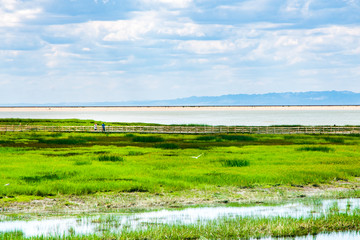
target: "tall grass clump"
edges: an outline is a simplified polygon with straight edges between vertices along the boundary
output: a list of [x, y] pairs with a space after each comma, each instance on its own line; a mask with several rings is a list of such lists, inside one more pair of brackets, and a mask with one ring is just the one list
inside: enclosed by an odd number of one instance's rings
[[232, 141], [254, 141], [257, 139], [253, 137], [252, 136], [242, 135], [221, 135], [220, 137], [225, 140]]
[[60, 144], [69, 145], [78, 144], [82, 144], [86, 143], [90, 141], [96, 140], [96, 139], [91, 137], [87, 137], [77, 136], [77, 137], [59, 138], [54, 138], [50, 139], [40, 138], [38, 140], [39, 143], [50, 144]]
[[346, 141], [342, 138], [334, 137], [326, 137], [323, 139], [331, 143], [340, 144], [344, 144], [345, 142]]
[[312, 146], [314, 147], [306, 146], [308, 147], [303, 147], [296, 149], [299, 151], [311, 151], [326, 152], [334, 151], [334, 149], [329, 147], [323, 146]]
[[227, 167], [243, 167], [251, 165], [249, 164], [251, 163], [247, 160], [241, 159], [235, 159], [231, 160], [223, 160], [221, 161], [222, 165], [222, 166]]
[[151, 142], [149, 143], [156, 142], [163, 142], [166, 140], [162, 137], [158, 136], [137, 136], [132, 139], [133, 142], [146, 142], [144, 143]]
[[103, 154], [99, 156], [98, 157], [98, 161], [104, 161], [119, 162], [123, 162], [124, 160], [124, 158], [118, 155], [112, 154]]
[[213, 136], [209, 135], [211, 136], [200, 136], [196, 138], [196, 140], [203, 141], [213, 141], [218, 139], [217, 136]]
[[145, 153], [138, 151], [129, 151], [127, 155], [130, 156], [140, 156], [145, 154]]
[[74, 163], [74, 165], [80, 166], [83, 165], [90, 165], [93, 163], [89, 160], [76, 160]]
[[169, 149], [178, 149], [180, 148], [178, 144], [172, 143], [162, 143], [160, 144], [156, 144], [155, 146], [156, 148]]

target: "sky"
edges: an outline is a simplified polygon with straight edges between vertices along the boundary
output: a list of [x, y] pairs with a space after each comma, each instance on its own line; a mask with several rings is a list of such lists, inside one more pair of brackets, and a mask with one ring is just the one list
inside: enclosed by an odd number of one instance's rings
[[275, 92], [325, 91], [330, 90], [360, 92], [360, 0], [248, 0], [242, 1], [218, 0], [0, 0], [0, 104], [31, 103], [35, 104], [81, 102], [113, 102], [173, 99], [194, 96], [216, 96], [228, 94], [257, 94]]

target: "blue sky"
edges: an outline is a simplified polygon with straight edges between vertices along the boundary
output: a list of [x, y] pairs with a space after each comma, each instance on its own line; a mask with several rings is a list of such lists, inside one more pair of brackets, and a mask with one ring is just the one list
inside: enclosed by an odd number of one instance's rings
[[193, 96], [215, 96], [227, 94], [337, 90], [360, 92], [360, 0], [250, 0], [242, 1], [222, 0], [20, 0], [0, 0], [0, 104], [29, 103], [95, 102], [169, 99]]

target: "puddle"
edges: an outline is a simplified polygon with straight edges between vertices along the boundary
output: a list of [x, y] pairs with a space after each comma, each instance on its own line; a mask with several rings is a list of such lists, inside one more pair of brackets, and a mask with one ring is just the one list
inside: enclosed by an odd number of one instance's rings
[[[359, 240], [360, 238], [360, 232], [348, 231], [347, 232], [327, 233], [315, 235], [310, 235], [299, 237], [279, 238], [272, 237], [266, 238], [256, 239], [256, 240], [329, 240], [329, 239], [334, 240]], [[250, 240], [255, 240], [254, 238]]]
[[[58, 218], [23, 221], [4, 221], [0, 222], [0, 232], [21, 231], [26, 237], [39, 236], [54, 236], [74, 234], [78, 235], [89, 234], [101, 234], [104, 229], [109, 232], [118, 233], [125, 229], [134, 229], [145, 228], [150, 225], [173, 224], [184, 224], [205, 223], [206, 221], [213, 220], [224, 217], [228, 218], [241, 217], [292, 217], [296, 218], [312, 216], [317, 217], [328, 212], [329, 209], [334, 208], [339, 209], [340, 212], [351, 211], [360, 207], [360, 199], [341, 199], [339, 200], [318, 200], [308, 203], [292, 203], [276, 206], [227, 207], [213, 207], [191, 208], [180, 210], [165, 210], [132, 214], [106, 214], [77, 218]], [[323, 235], [318, 235], [310, 238], [294, 238], [297, 239], [327, 239], [325, 238], [319, 238]], [[341, 239], [352, 239], [347, 237]], [[286, 239], [295, 239], [293, 238], [283, 238]], [[359, 239], [359, 235], [355, 236]]]

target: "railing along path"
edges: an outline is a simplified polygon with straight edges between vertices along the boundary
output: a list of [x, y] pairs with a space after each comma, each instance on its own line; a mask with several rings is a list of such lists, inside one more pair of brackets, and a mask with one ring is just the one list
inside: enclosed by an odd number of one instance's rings
[[[353, 127], [351, 126], [300, 126], [296, 127], [278, 126], [180, 126], [165, 125], [161, 126], [106, 126], [106, 132], [111, 133], [168, 133], [197, 134], [229, 133], [260, 134], [360, 134], [360, 126]], [[23, 125], [0, 125], [0, 132], [11, 132], [34, 131], [59, 132], [102, 132], [101, 126], [95, 131], [93, 126], [45, 126]]]

